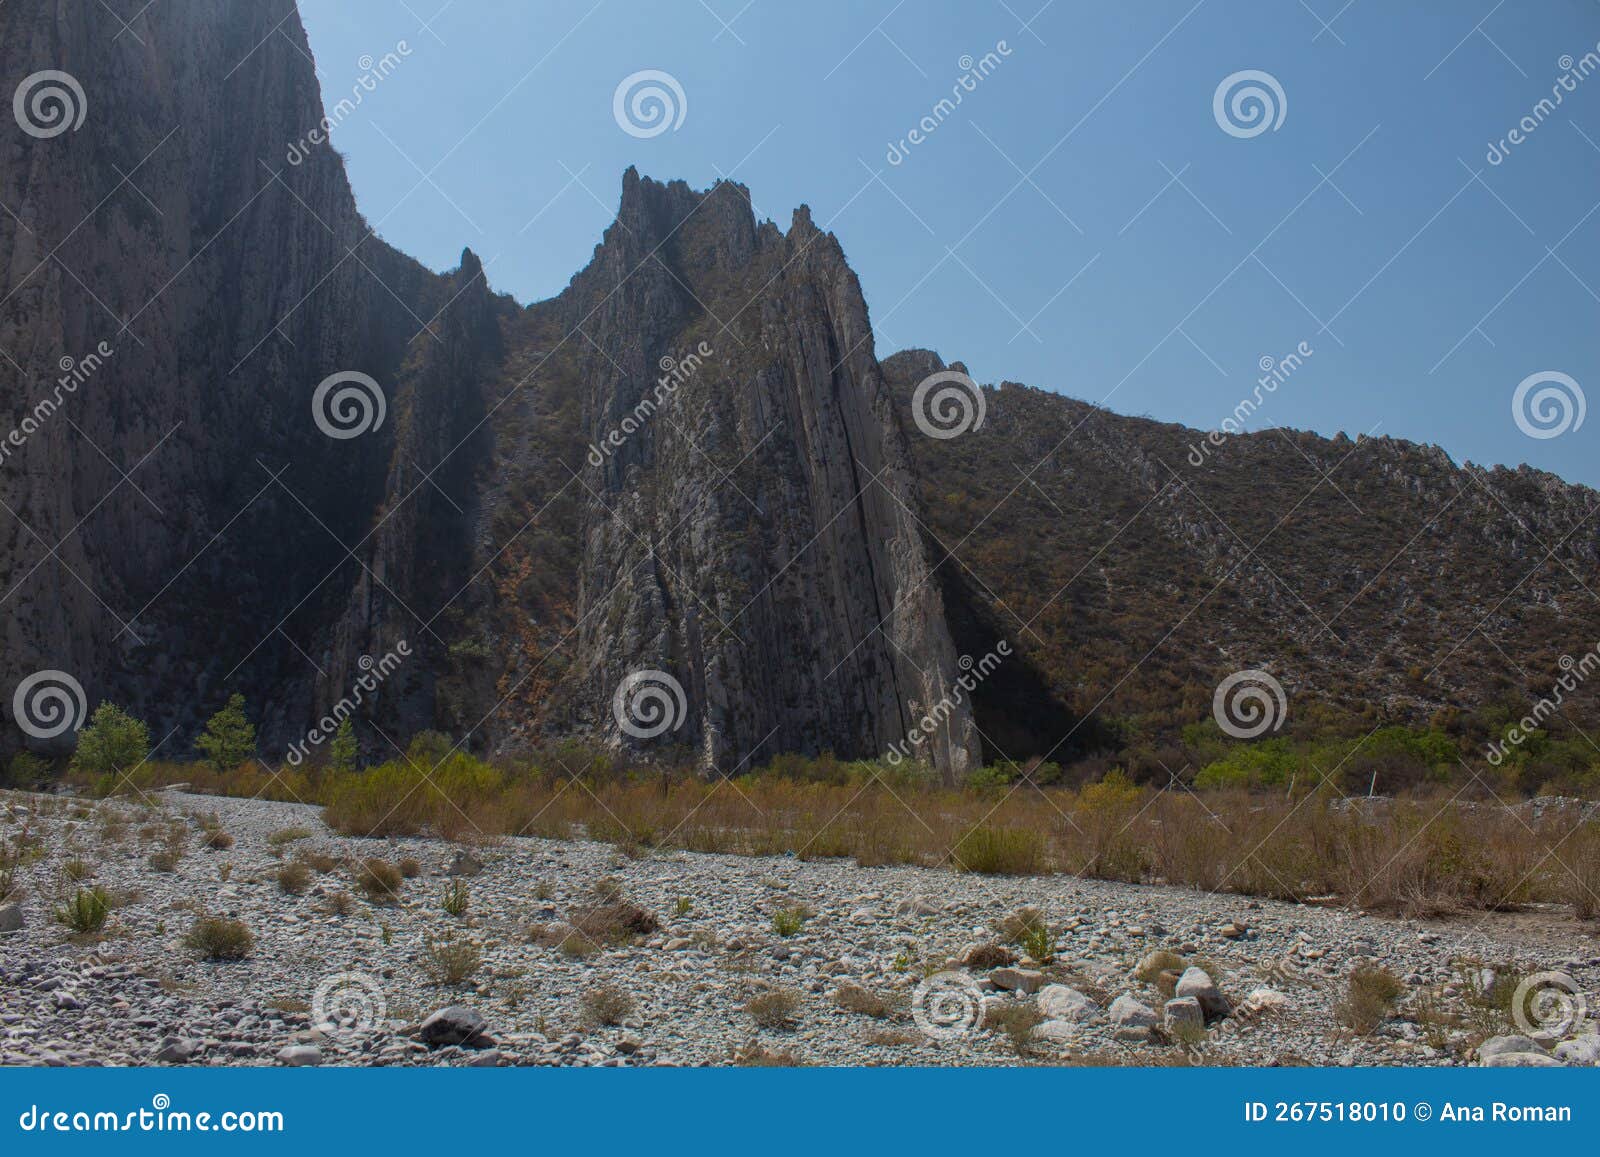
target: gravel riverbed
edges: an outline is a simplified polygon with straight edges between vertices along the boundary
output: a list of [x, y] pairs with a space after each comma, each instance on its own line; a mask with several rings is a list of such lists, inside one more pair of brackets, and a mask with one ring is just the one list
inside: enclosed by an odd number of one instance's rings
[[[3, 793], [0, 837], [22, 850], [10, 903], [0, 908], [0, 1063], [11, 1065], [284, 1064], [620, 1065], [800, 1062], [833, 1065], [1196, 1064], [1595, 1064], [1600, 1038], [1580, 1006], [1594, 1007], [1600, 964], [1596, 927], [1555, 911], [1403, 921], [1332, 907], [1064, 877], [987, 877], [914, 867], [861, 868], [848, 861], [659, 852], [628, 859], [608, 844], [517, 838], [467, 846], [429, 838], [360, 841], [329, 832], [316, 807], [163, 792], [146, 803]], [[242, 921], [254, 939], [243, 960], [204, 960], [188, 936], [203, 915]], [[73, 933], [54, 912], [80, 889], [103, 888], [111, 908], [99, 933]], [[1350, 974], [1381, 968], [1400, 982], [1370, 1017], [1352, 1016]], [[375, 902], [360, 888], [358, 864], [373, 857], [414, 870], [391, 900]], [[1046, 933], [1022, 946], [995, 932], [995, 923], [1024, 907], [1036, 908]], [[1525, 991], [1521, 1017], [1508, 1005], [1515, 981], [1534, 973], [1560, 973], [1542, 1001]], [[449, 984], [439, 965], [477, 952], [481, 959], [464, 980]], [[278, 876], [296, 858], [307, 863], [303, 892], [285, 891]], [[621, 915], [622, 939], [579, 935]], [[447, 892], [466, 910], [446, 911]]]

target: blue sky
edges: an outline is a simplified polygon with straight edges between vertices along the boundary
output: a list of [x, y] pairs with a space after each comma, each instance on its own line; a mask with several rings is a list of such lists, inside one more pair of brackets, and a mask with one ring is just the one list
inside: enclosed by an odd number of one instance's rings
[[[1555, 437], [1531, 438], [1513, 421], [1512, 394], [1530, 374], [1565, 373], [1600, 405], [1600, 72], [1579, 80], [1496, 165], [1485, 158], [1588, 52], [1600, 52], [1600, 4], [1593, 0], [1430, 0], [1136, 0], [1115, 4], [1033, 0], [753, 0], [570, 0], [301, 0], [326, 97], [351, 90], [363, 65], [406, 42], [410, 54], [334, 132], [363, 210], [384, 238], [438, 270], [453, 267], [465, 245], [485, 258], [491, 285], [526, 302], [556, 294], [585, 262], [614, 213], [624, 167], [702, 187], [728, 173], [750, 187], [757, 210], [785, 227], [800, 202], [839, 237], [865, 288], [882, 355], [916, 345], [965, 362], [979, 381], [1015, 380], [1164, 420], [1213, 429], [1255, 388], [1259, 361], [1308, 345], [1313, 352], [1249, 424], [1388, 435], [1441, 444], [1458, 461], [1533, 465], [1600, 485], [1600, 414]], [[625, 133], [613, 116], [613, 95], [622, 79], [645, 68], [669, 72], [685, 94], [682, 125], [646, 139]], [[1230, 135], [1213, 114], [1218, 84], [1243, 69], [1270, 73], [1284, 94], [1282, 123], [1254, 136]], [[998, 61], [897, 165], [886, 156], [987, 52]]]

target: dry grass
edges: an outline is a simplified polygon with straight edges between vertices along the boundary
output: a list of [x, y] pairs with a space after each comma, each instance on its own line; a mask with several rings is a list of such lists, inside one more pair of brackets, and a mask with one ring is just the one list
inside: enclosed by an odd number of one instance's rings
[[459, 984], [478, 970], [482, 962], [481, 950], [478, 944], [467, 938], [449, 935], [438, 938], [429, 937], [424, 943], [424, 965], [436, 983], [447, 985]]
[[1362, 1035], [1374, 1032], [1392, 1012], [1396, 1000], [1405, 990], [1404, 984], [1388, 969], [1375, 966], [1364, 966], [1353, 970], [1348, 979], [1346, 996], [1335, 1006], [1335, 1013], [1341, 1024]]
[[635, 1003], [631, 995], [615, 985], [603, 985], [585, 992], [580, 999], [582, 1023], [589, 1028], [620, 1025], [634, 1010]]
[[657, 931], [660, 925], [656, 917], [645, 909], [624, 900], [577, 908], [571, 914], [571, 924], [583, 937], [600, 944], [612, 944], [625, 943]]
[[371, 858], [360, 865], [355, 874], [357, 884], [373, 903], [384, 904], [392, 903], [398, 900], [404, 877], [397, 867], [381, 859]]
[[800, 994], [790, 989], [779, 989], [755, 995], [744, 1005], [744, 1010], [759, 1027], [774, 1030], [793, 1028], [795, 1016], [803, 1003]]
[[255, 938], [244, 923], [238, 920], [211, 916], [202, 916], [195, 921], [185, 938], [185, 945], [202, 959], [214, 961], [237, 961], [249, 956]]
[[859, 985], [846, 983], [841, 985], [834, 994], [834, 1001], [841, 1009], [879, 1019], [887, 1019], [895, 1013], [895, 1005], [891, 1001]]
[[306, 865], [296, 860], [280, 866], [276, 873], [276, 880], [281, 890], [287, 895], [299, 895], [305, 892], [309, 885], [312, 873]]
[[1019, 1055], [1026, 1053], [1032, 1029], [1046, 1019], [1032, 1000], [1015, 1002], [1009, 1002], [989, 1008], [983, 1022], [983, 1028], [1004, 1036]]
[[751, 1042], [737, 1050], [732, 1059], [733, 1065], [741, 1067], [805, 1067], [808, 1063], [790, 1050], [773, 1049], [755, 1042]]
[[[513, 833], [568, 840], [577, 832], [622, 846], [809, 858], [854, 857], [861, 865], [954, 865], [985, 873], [1060, 873], [1129, 881], [1161, 880], [1202, 889], [1293, 900], [1332, 895], [1357, 907], [1412, 916], [1513, 907], [1531, 902], [1570, 903], [1583, 917], [1600, 918], [1600, 821], [1580, 825], [1574, 810], [1550, 809], [1538, 818], [1485, 801], [1457, 800], [1443, 787], [1393, 801], [1347, 803], [1331, 788], [1287, 795], [1228, 788], [1158, 793], [1120, 780], [1073, 788], [1028, 786], [997, 799], [992, 791], [949, 789], [898, 771], [879, 784], [845, 771], [827, 782], [763, 773], [742, 778], [735, 793], [691, 775], [598, 775], [573, 792], [567, 772], [530, 766], [490, 766], [459, 753], [431, 772], [436, 791], [404, 760], [317, 782], [295, 768], [288, 784], [272, 785], [267, 770], [253, 764], [224, 777], [192, 764], [148, 765], [138, 775], [140, 790], [183, 779], [198, 791], [320, 801], [328, 824], [346, 835]], [[905, 804], [922, 820], [907, 823]]]

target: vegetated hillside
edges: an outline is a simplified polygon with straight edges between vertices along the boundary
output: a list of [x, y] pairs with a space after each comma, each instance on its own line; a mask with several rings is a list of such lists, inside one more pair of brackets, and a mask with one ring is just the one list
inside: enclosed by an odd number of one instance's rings
[[[983, 425], [951, 439], [910, 436], [926, 524], [954, 620], [981, 620], [1005, 633], [1034, 668], [1075, 731], [1053, 760], [1105, 743], [1128, 749], [1177, 740], [1185, 727], [1210, 718], [1212, 693], [1222, 679], [1241, 668], [1269, 669], [1289, 693], [1288, 735], [1341, 731], [1357, 735], [1384, 720], [1487, 735], [1523, 713], [1563, 675], [1562, 655], [1577, 659], [1600, 642], [1600, 565], [1594, 514], [1600, 495], [1537, 470], [1456, 466], [1441, 449], [1387, 438], [1348, 439], [1273, 428], [1206, 446], [1202, 431], [1124, 416], [1060, 395], [1007, 383], [986, 391]], [[945, 365], [930, 351], [905, 351], [884, 362], [907, 431], [915, 429], [910, 400], [919, 381]], [[1059, 716], [1043, 729], [1013, 719], [1011, 756], [1040, 755], [1054, 747]], [[1580, 688], [1554, 726], [1595, 721], [1595, 688]], [[1005, 714], [1008, 704], [980, 691], [978, 725]]]

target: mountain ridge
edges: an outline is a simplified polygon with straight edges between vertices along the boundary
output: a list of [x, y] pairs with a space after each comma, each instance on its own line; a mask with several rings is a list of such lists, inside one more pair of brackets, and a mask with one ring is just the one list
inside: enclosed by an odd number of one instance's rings
[[[432, 728], [484, 752], [509, 753], [570, 738], [729, 774], [789, 752], [872, 759], [910, 740], [950, 782], [988, 761], [1067, 758], [1123, 748], [1148, 761], [1209, 712], [1213, 688], [1236, 669], [1268, 669], [1289, 688], [1295, 718], [1431, 722], [1538, 693], [1572, 639], [1600, 639], [1595, 492], [1532, 469], [1482, 471], [1419, 443], [1271, 430], [1225, 438], [1194, 464], [1187, 451], [1206, 434], [1008, 382], [979, 391], [985, 421], [951, 438], [929, 433], [917, 392], [931, 376], [966, 373], [927, 349], [878, 358], [865, 298], [839, 242], [799, 206], [786, 230], [756, 217], [743, 184], [662, 182], [624, 171], [616, 217], [561, 294], [525, 305], [492, 290], [476, 253], [436, 274], [384, 243], [358, 210], [339, 155], [325, 146], [284, 170], [265, 164], [325, 111], [295, 6], [205, 0], [140, 16], [141, 47], [115, 44], [93, 19], [33, 2], [0, 7], [0, 69], [8, 76], [71, 61], [98, 104], [124, 113], [54, 140], [9, 131], [0, 176], [0, 269], [7, 270], [0, 326], [0, 405], [19, 422], [61, 360], [112, 330], [121, 345], [1, 472], [0, 587], [9, 592], [0, 665], [6, 688], [42, 669], [72, 673], [90, 700], [125, 703], [178, 750], [229, 692], [245, 693], [270, 755], [338, 708], [379, 655], [410, 655], [356, 713], [364, 747], [382, 756]], [[971, 664], [1003, 643], [1011, 652], [969, 695], [951, 696]], [[4, 741], [58, 751], [71, 740], [11, 728]], [[628, 714], [652, 704], [672, 711], [668, 729]]]

